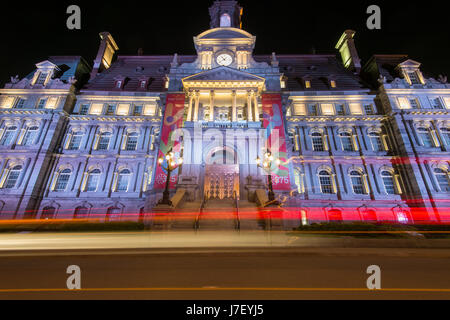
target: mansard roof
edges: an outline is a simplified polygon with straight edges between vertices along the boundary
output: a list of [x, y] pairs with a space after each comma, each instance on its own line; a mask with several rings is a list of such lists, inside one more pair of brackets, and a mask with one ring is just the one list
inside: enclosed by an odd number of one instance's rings
[[195, 38], [199, 40], [204, 39], [253, 39], [253, 36], [249, 33], [241, 29], [240, 29], [228, 27], [224, 28], [217, 28], [208, 30], [202, 33]]
[[[332, 90], [329, 86], [329, 80], [332, 79], [336, 81], [337, 87], [332, 89], [333, 91], [340, 90], [358, 90], [368, 88], [362, 82], [359, 76], [345, 68], [335, 55], [325, 54], [288, 55], [277, 54], [276, 57], [279, 63], [280, 73], [287, 77], [287, 83], [286, 90], [293, 91], [321, 91]], [[272, 55], [258, 55], [254, 58], [259, 62], [264, 62], [271, 63]], [[311, 89], [306, 89], [302, 80], [306, 77], [311, 83]]]

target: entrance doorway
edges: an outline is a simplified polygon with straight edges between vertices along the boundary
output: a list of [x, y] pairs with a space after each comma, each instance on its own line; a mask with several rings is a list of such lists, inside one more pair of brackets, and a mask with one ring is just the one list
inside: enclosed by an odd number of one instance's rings
[[204, 193], [206, 199], [231, 199], [239, 197], [239, 165], [218, 165], [214, 164], [212, 165], [207, 165], [205, 175]]

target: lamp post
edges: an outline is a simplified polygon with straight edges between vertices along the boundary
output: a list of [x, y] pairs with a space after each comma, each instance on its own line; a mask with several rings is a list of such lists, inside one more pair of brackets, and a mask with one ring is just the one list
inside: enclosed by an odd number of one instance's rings
[[264, 161], [260, 160], [259, 155], [256, 159], [257, 166], [261, 168], [268, 173], [268, 181], [269, 189], [268, 196], [269, 202], [271, 202], [275, 203], [275, 195], [273, 191], [272, 170], [272, 164], [275, 160], [276, 165], [279, 166], [281, 162], [279, 158], [275, 159], [274, 158], [271, 152], [267, 149], [266, 153], [264, 155]]
[[164, 157], [163, 159], [162, 157], [158, 159], [158, 163], [163, 169], [163, 170], [167, 171], [167, 177], [166, 182], [165, 189], [163, 193], [163, 197], [159, 202], [159, 204], [170, 205], [171, 207], [172, 203], [170, 199], [170, 193], [169, 189], [170, 185], [170, 179], [172, 171], [176, 170], [183, 162], [183, 158], [179, 158], [178, 161], [175, 161], [175, 155], [172, 150], [172, 148], [171, 148], [165, 157], [165, 159], [167, 162], [167, 167], [163, 167]]

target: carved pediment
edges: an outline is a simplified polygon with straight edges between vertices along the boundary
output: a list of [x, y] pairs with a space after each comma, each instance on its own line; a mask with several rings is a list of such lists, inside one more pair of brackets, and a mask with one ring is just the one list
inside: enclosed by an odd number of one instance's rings
[[192, 82], [207, 81], [205, 82], [214, 81], [241, 81], [264, 82], [265, 80], [264, 78], [245, 72], [237, 70], [227, 67], [219, 67], [214, 69], [206, 71], [184, 78], [182, 82]]

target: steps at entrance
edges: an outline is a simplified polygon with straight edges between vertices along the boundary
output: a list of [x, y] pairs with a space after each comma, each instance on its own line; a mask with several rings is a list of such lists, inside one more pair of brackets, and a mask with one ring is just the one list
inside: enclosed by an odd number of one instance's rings
[[241, 230], [263, 230], [265, 227], [265, 221], [262, 219], [256, 203], [250, 202], [242, 199], [239, 203], [239, 207], [240, 227]]
[[234, 204], [234, 200], [223, 199], [225, 200], [208, 200], [199, 218], [199, 231], [208, 230], [235, 230], [237, 227], [237, 214], [236, 209]]
[[194, 202], [184, 202], [180, 207], [176, 209], [173, 215], [171, 224], [170, 229], [175, 231], [178, 230], [192, 230], [194, 227], [196, 219], [200, 211], [201, 202], [199, 200]]

